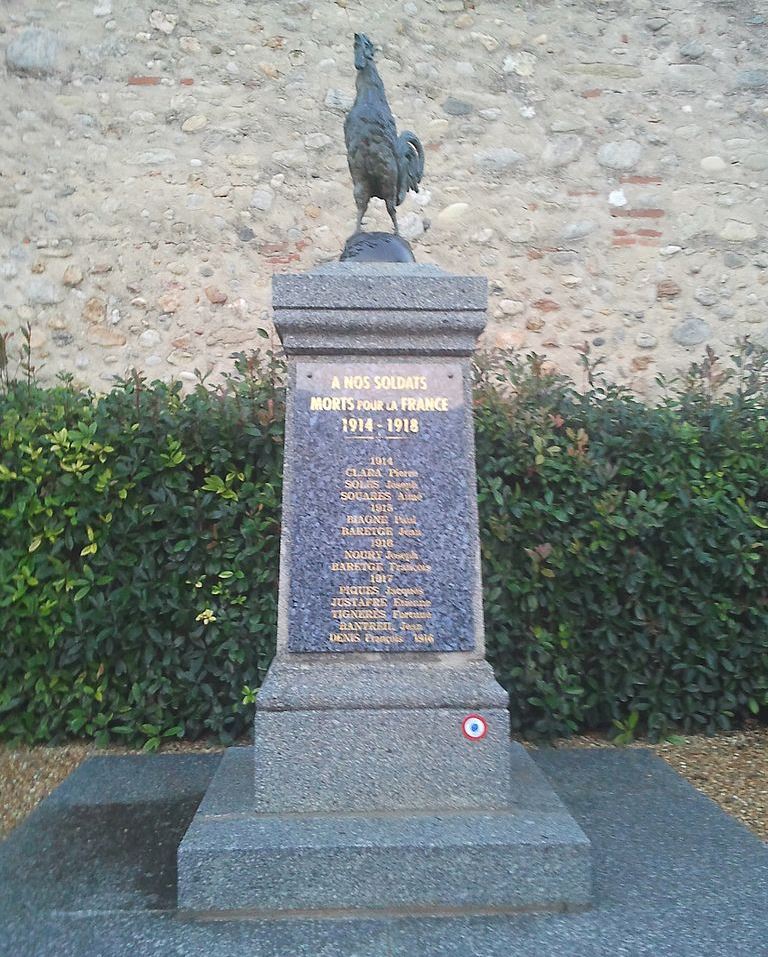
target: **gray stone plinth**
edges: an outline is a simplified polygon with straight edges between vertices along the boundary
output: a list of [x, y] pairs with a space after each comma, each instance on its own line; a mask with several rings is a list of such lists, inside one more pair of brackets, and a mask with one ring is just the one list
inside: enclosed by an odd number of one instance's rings
[[307, 656], [278, 655], [274, 660], [258, 694], [258, 709], [271, 711], [340, 709], [403, 708], [435, 708], [458, 707], [470, 709], [507, 708], [507, 693], [495, 679], [490, 665], [484, 660], [467, 661], [464, 656], [455, 656], [456, 665], [448, 664], [448, 657], [441, 659], [437, 668], [434, 661], [392, 661], [380, 655], [379, 660], [351, 663], [329, 660], [327, 655]]
[[293, 813], [342, 809], [353, 812], [444, 809], [503, 808], [507, 802], [511, 786], [508, 753], [508, 716], [506, 710], [482, 711], [489, 732], [482, 741], [470, 741], [462, 736], [461, 723], [467, 712], [455, 708], [426, 710], [414, 709], [368, 712], [360, 710], [336, 711], [257, 712], [255, 724], [255, 808], [264, 811]]
[[[455, 667], [386, 660], [375, 663], [323, 658], [310, 664], [293, 663], [295, 656], [277, 656], [259, 693], [255, 725], [255, 809], [262, 812], [286, 813], [345, 810], [352, 813], [417, 810], [506, 808], [513, 785], [510, 776], [507, 700], [486, 662], [476, 661]], [[480, 713], [488, 725], [488, 734], [480, 741], [468, 741], [461, 732], [462, 720], [471, 713]]]
[[383, 814], [349, 814], [343, 795], [339, 795], [339, 812], [319, 814], [264, 814], [255, 812], [250, 791], [254, 757], [249, 748], [228, 751], [178, 851], [178, 908], [219, 915], [299, 915], [309, 913], [460, 913], [582, 909], [590, 900], [590, 844], [520, 745], [509, 745], [509, 759], [517, 785], [516, 797], [504, 809], [481, 811], [393, 811]]
[[[450, 275], [425, 264], [334, 263], [304, 275], [275, 276], [273, 283], [274, 321], [289, 360], [277, 646], [279, 651], [365, 655], [467, 653], [467, 660], [484, 656], [469, 358], [486, 321], [487, 279], [480, 277]], [[382, 462], [395, 455], [397, 468], [418, 472], [418, 501], [402, 499], [385, 484], [390, 477], [385, 469], [374, 492], [417, 525], [421, 538], [396, 540], [417, 543], [418, 560], [405, 572], [389, 566], [387, 552], [407, 554], [400, 549], [352, 550], [348, 560], [339, 529], [350, 510], [357, 519], [372, 508], [367, 502], [340, 500], [347, 468], [359, 470], [377, 456]], [[328, 383], [356, 374], [367, 378], [423, 376], [425, 393], [445, 399], [449, 408], [441, 413], [423, 413], [422, 427], [403, 441], [391, 441], [384, 414], [371, 414], [366, 442], [344, 437], [340, 411], [331, 416], [312, 413], [312, 399], [337, 395]], [[395, 642], [377, 647], [372, 634], [335, 635], [328, 618], [332, 595], [338, 597], [338, 585], [364, 585], [376, 571], [394, 574], [393, 586], [418, 585], [432, 603], [431, 625], [424, 628], [431, 641], [419, 644], [413, 635], [395, 634]], [[399, 408], [399, 395], [377, 386], [374, 391], [357, 391], [352, 383], [341, 398], [355, 406], [356, 399], [377, 398]], [[350, 568], [331, 567], [331, 558], [346, 561]]]

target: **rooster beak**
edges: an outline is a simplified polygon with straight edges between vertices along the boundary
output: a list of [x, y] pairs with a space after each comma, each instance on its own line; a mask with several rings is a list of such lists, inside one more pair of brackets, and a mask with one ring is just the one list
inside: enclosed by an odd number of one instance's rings
[[365, 36], [356, 32], [355, 36], [354, 49], [354, 63], [356, 70], [360, 71], [365, 70], [367, 62], [365, 47]]

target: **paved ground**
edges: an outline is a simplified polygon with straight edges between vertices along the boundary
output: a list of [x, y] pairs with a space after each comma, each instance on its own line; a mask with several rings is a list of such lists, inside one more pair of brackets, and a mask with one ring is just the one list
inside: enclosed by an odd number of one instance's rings
[[564, 750], [536, 752], [534, 756], [593, 843], [595, 871], [595, 908], [581, 915], [545, 915], [509, 918], [219, 922], [190, 922], [175, 915], [175, 850], [219, 759], [211, 754], [95, 758], [85, 763], [0, 846], [0, 953], [22, 957], [110, 957], [168, 955], [222, 957], [412, 957], [756, 957], [768, 956], [768, 848], [658, 759], [644, 751]]
[[[755, 724], [749, 727], [712, 736], [700, 735], [675, 736], [674, 740], [653, 744], [638, 742], [631, 746], [647, 748], [665, 760], [699, 790], [716, 802], [724, 810], [745, 824], [761, 839], [768, 842], [768, 727]], [[92, 742], [76, 741], [64, 745], [26, 747], [0, 743], [0, 840], [16, 826], [73, 771], [84, 761], [96, 755], [115, 756], [132, 752], [113, 744], [107, 749], [98, 749]], [[222, 752], [222, 746], [201, 740], [163, 743], [163, 753], [179, 753]], [[556, 747], [616, 748], [603, 734], [583, 734], [556, 743]], [[245, 736], [237, 745], [250, 745], [250, 736]]]
[[[614, 377], [648, 394], [659, 371], [672, 376], [711, 343], [721, 355], [744, 333], [768, 344], [768, 11], [760, 0], [532, 0], [513, 4], [505, 0], [288, 0], [259, 4], [238, 0], [134, 0], [5, 0], [0, 14], [0, 256], [0, 333], [15, 331], [10, 348], [16, 364], [22, 322], [33, 324], [33, 360], [44, 383], [63, 370], [101, 390], [133, 365], [156, 377], [194, 378], [194, 368], [217, 375], [231, 367], [231, 352], [263, 345], [256, 328], [270, 329], [268, 306], [271, 273], [304, 269], [336, 257], [355, 220], [342, 136], [343, 115], [354, 93], [351, 33], [364, 28], [381, 47], [379, 63], [398, 122], [421, 135], [428, 155], [423, 191], [401, 206], [401, 222], [421, 261], [491, 277], [492, 318], [485, 344], [534, 349], [567, 372], [578, 374], [576, 346], [588, 340]], [[369, 226], [389, 228], [383, 209], [374, 208]]]

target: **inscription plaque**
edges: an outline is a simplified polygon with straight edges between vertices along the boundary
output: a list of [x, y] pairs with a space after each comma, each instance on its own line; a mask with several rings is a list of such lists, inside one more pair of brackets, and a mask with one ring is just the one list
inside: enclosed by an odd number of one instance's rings
[[288, 615], [288, 649], [294, 652], [419, 651], [465, 651], [473, 648], [476, 624], [473, 603], [475, 546], [467, 517], [473, 513], [471, 458], [467, 454], [468, 410], [461, 364], [448, 360], [410, 362], [405, 360], [342, 361], [297, 359], [292, 409], [291, 498], [302, 502], [301, 510], [290, 510], [291, 582]]

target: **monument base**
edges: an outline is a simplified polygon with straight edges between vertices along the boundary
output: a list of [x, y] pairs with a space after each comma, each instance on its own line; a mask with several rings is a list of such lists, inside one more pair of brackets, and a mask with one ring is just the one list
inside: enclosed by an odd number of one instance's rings
[[[472, 662], [458, 668], [401, 662], [377, 666], [360, 662], [298, 665], [276, 660], [258, 698], [255, 747], [228, 750], [178, 850], [178, 907], [210, 917], [323, 914], [431, 913], [436, 914], [579, 910], [590, 903], [590, 843], [522, 746], [509, 742], [505, 695], [486, 662]], [[476, 741], [462, 734], [463, 719], [474, 714], [485, 724], [486, 733]]]
[[252, 811], [253, 751], [247, 747], [228, 750], [178, 850], [178, 908], [212, 918], [258, 916], [327, 916], [426, 913], [439, 914], [539, 911], [574, 911], [586, 908], [590, 901], [590, 844], [520, 744], [510, 745], [514, 772], [524, 784], [507, 810], [368, 814], [331, 813], [290, 815], [262, 814]]

